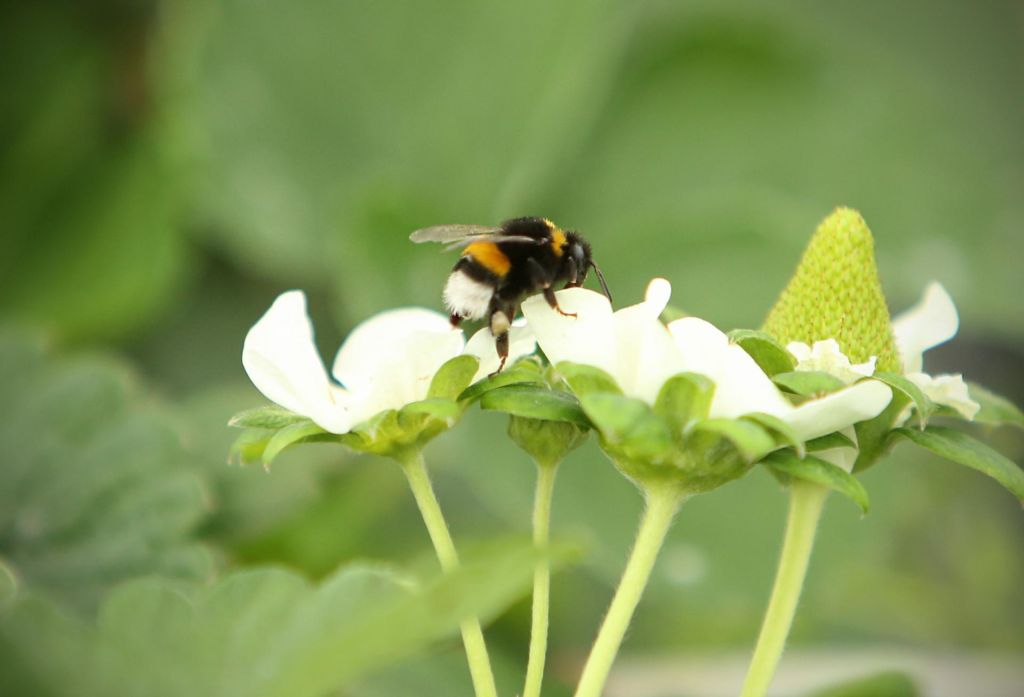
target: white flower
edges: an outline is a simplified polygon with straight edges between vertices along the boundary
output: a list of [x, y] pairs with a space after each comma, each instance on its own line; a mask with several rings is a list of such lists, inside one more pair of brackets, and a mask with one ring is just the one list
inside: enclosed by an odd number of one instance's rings
[[[905, 376], [917, 385], [932, 402], [952, 408], [971, 421], [981, 407], [969, 397], [968, 389], [960, 374], [949, 374], [932, 376], [922, 372], [923, 354], [926, 350], [943, 343], [954, 337], [958, 328], [958, 314], [951, 298], [939, 283], [931, 282], [919, 303], [897, 317], [891, 325]], [[872, 356], [866, 363], [852, 364], [834, 338], [816, 341], [812, 347], [802, 342], [790, 342], [786, 348], [797, 359], [797, 371], [820, 371], [828, 373], [849, 384], [874, 374], [877, 358]], [[905, 421], [911, 412], [909, 406], [900, 421]]]
[[[467, 344], [461, 330], [453, 329], [445, 315], [423, 308], [403, 308], [380, 313], [359, 325], [352, 331], [338, 352], [331, 371], [338, 384], [329, 378], [313, 341], [313, 328], [307, 313], [305, 294], [300, 291], [289, 291], [279, 296], [246, 336], [242, 357], [243, 366], [256, 388], [276, 404], [312, 420], [325, 430], [335, 433], [344, 433], [380, 412], [424, 399], [434, 375], [445, 362], [465, 352], [481, 359], [475, 380], [495, 370], [498, 360], [489, 330], [480, 330]], [[533, 351], [535, 343], [528, 328], [514, 327], [511, 334], [511, 360]]]
[[922, 298], [916, 305], [895, 318], [892, 327], [906, 377], [914, 382], [934, 403], [952, 408], [971, 421], [979, 410], [981, 406], [970, 398], [967, 386], [959, 374], [948, 374], [932, 376], [922, 372], [924, 352], [953, 338], [957, 333], [959, 322], [957, 310], [947, 291], [937, 282], [932, 282], [926, 288]]
[[852, 384], [865, 377], [873, 376], [876, 367], [877, 357], [873, 356], [866, 362], [859, 364], [851, 364], [850, 360], [840, 349], [838, 342], [831, 338], [823, 341], [817, 341], [810, 347], [806, 343], [794, 341], [788, 344], [786, 348], [797, 360], [796, 371], [818, 371], [827, 373], [837, 378], [846, 384]]
[[655, 279], [649, 284], [644, 302], [613, 313], [606, 297], [578, 287], [557, 292], [558, 303], [565, 312], [578, 314], [576, 318], [559, 315], [539, 297], [527, 299], [522, 309], [542, 349], [554, 365], [565, 360], [601, 368], [615, 379], [625, 394], [652, 403], [666, 379], [685, 370], [705, 375], [716, 384], [709, 416], [731, 418], [754, 412], [765, 412], [783, 419], [793, 427], [800, 438], [806, 440], [830, 433], [877, 415], [891, 400], [891, 389], [876, 381], [861, 383], [832, 394], [794, 407], [748, 354], [709, 322], [691, 316], [663, 325], [658, 318], [670, 298], [671, 286], [665, 279]]
[[603, 370], [613, 377], [626, 395], [653, 403], [661, 387], [668, 378], [684, 370], [682, 359], [670, 335], [658, 318], [667, 304], [671, 291], [671, 285], [663, 279], [655, 279], [649, 284], [644, 302], [613, 312], [608, 300], [604, 295], [582, 288], [569, 288], [556, 292], [558, 303], [563, 311], [577, 317], [565, 317], [549, 307], [541, 295], [533, 296], [522, 304], [523, 313], [549, 361], [554, 365], [566, 361], [594, 366]]

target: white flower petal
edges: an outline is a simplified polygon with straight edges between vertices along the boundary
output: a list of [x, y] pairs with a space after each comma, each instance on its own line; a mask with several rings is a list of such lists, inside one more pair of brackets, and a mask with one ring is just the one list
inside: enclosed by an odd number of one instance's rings
[[864, 377], [868, 377], [874, 374], [877, 358], [873, 357], [861, 364], [852, 364], [847, 356], [842, 352], [838, 343], [833, 337], [826, 340], [816, 341], [811, 348], [801, 342], [792, 342], [786, 347], [797, 360], [796, 370], [801, 371], [816, 371], [825, 372], [841, 380], [847, 384], [851, 384]]
[[[474, 377], [473, 382], [486, 377], [498, 369], [500, 362], [495, 345], [495, 340], [489, 329], [485, 328], [476, 332], [467, 342], [464, 353], [478, 357], [480, 361], [479, 369]], [[531, 354], [536, 350], [536, 338], [531, 327], [524, 322], [516, 321], [509, 331], [509, 354], [507, 365], [514, 363], [519, 357]]]
[[905, 376], [916, 384], [934, 403], [952, 408], [962, 415], [966, 420], [973, 420], [980, 408], [980, 404], [971, 399], [968, 387], [960, 374], [947, 374], [932, 376], [922, 373], [909, 373]]
[[810, 360], [812, 353], [811, 347], [807, 344], [799, 341], [794, 341], [787, 344], [786, 349], [796, 359], [798, 363], [804, 362]]
[[[417, 375], [436, 363], [435, 369], [446, 360], [460, 353], [464, 344], [464, 336], [460, 330], [452, 328], [447, 317], [434, 311], [421, 308], [402, 308], [378, 314], [356, 326], [338, 351], [332, 370], [333, 376], [349, 390], [358, 391], [368, 390], [375, 377], [383, 368], [407, 360], [414, 360], [418, 363], [410, 373]], [[421, 352], [419, 343], [426, 341], [421, 361], [417, 357]]]
[[575, 313], [577, 317], [565, 317], [549, 307], [541, 295], [532, 296], [522, 303], [522, 311], [534, 333], [538, 343], [552, 364], [569, 361], [595, 366], [611, 373], [615, 370], [615, 348], [612, 310], [609, 302], [604, 295], [582, 288], [570, 288], [556, 292], [559, 305], [565, 313]]
[[[848, 473], [852, 471], [859, 452], [856, 447], [843, 446], [814, 453], [815, 456], [841, 468]], [[858, 442], [855, 429], [851, 426], [841, 430], [841, 433], [851, 439], [854, 444]]]
[[682, 370], [703, 374], [715, 382], [715, 391], [710, 416], [732, 418], [753, 412], [763, 412], [782, 417], [794, 409], [770, 379], [750, 356], [739, 346], [731, 343], [725, 334], [708, 322], [697, 317], [687, 317], [671, 322], [668, 327], [682, 354]]
[[346, 432], [351, 427], [351, 419], [346, 410], [347, 394], [331, 384], [313, 340], [313, 329], [307, 313], [305, 295], [300, 291], [289, 291], [279, 296], [263, 316], [250, 330], [245, 339], [242, 356], [243, 366], [256, 388], [273, 402], [289, 410], [312, 419], [323, 428], [336, 433]]
[[956, 308], [951, 298], [944, 288], [938, 282], [932, 282], [927, 287], [921, 301], [895, 319], [892, 326], [896, 342], [903, 364], [904, 372], [919, 372], [923, 366], [922, 356], [923, 352], [952, 338], [957, 333], [959, 321]]
[[672, 290], [670, 282], [666, 279], [662, 278], [654, 278], [649, 283], [645, 292], [645, 298], [642, 304], [652, 313], [655, 318], [659, 317], [664, 311], [667, 306], [670, 299]]
[[672, 336], [658, 318], [664, 306], [650, 305], [646, 302], [616, 311], [613, 316], [615, 351], [615, 366], [611, 373], [625, 394], [653, 404], [664, 382], [670, 377], [684, 370], [682, 356]]
[[782, 418], [794, 428], [801, 440], [808, 440], [841, 430], [854, 424], [877, 416], [891, 401], [891, 389], [886, 385], [876, 380], [865, 380], [842, 390], [802, 404]]

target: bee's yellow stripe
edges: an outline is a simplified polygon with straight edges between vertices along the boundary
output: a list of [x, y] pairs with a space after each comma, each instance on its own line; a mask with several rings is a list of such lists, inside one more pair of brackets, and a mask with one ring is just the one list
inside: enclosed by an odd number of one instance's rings
[[511, 267], [511, 261], [494, 242], [474, 242], [466, 247], [462, 256], [468, 256], [491, 272], [500, 277], [507, 275]]
[[563, 254], [566, 243], [566, 235], [562, 230], [549, 222], [552, 228], [552, 237], [551, 246], [556, 256], [561, 257]]

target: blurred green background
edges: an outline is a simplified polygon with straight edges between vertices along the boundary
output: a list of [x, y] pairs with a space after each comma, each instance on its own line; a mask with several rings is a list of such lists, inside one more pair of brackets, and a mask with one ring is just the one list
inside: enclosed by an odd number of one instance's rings
[[[409, 230], [443, 222], [494, 223], [508, 216], [542, 214], [586, 234], [620, 304], [634, 302], [652, 275], [672, 280], [675, 304], [724, 328], [758, 326], [817, 222], [839, 203], [860, 209], [875, 233], [884, 286], [893, 311], [913, 304], [927, 280], [940, 279], [958, 301], [962, 326], [957, 341], [928, 355], [931, 372], [956, 371], [1024, 403], [1024, 8], [1014, 0], [933, 0], [781, 3], [644, 0], [349, 2], [342, 0], [39, 0], [0, 8], [0, 298], [3, 422], [0, 432], [0, 571], [87, 614], [116, 582], [151, 573], [196, 580], [259, 562], [286, 565], [317, 579], [352, 559], [406, 560], [426, 552], [428, 542], [397, 467], [314, 445], [287, 453], [271, 472], [225, 466], [231, 413], [263, 402], [240, 369], [241, 338], [279, 291], [297, 287], [307, 290], [322, 352], [330, 357], [349, 328], [375, 311], [409, 303], [434, 307], [452, 258], [407, 242]], [[1023, 654], [1024, 515], [996, 484], [909, 450], [864, 475], [874, 508], [866, 519], [837, 498], [828, 511], [792, 645]], [[770, 477], [758, 473], [685, 506], [631, 632], [623, 657], [718, 656], [751, 648], [774, 569], [786, 501]], [[588, 543], [583, 561], [554, 580], [551, 695], [567, 691], [604, 610], [633, 533], [640, 498], [589, 442], [561, 470], [555, 504], [555, 532]], [[504, 417], [475, 412], [427, 451], [457, 542], [528, 529], [533, 470], [503, 435]], [[456, 641], [353, 687], [350, 695], [466, 694], [469, 688]], [[513, 695], [525, 658], [528, 600], [504, 614], [487, 634], [508, 693]], [[1024, 438], [998, 431], [991, 442], [1020, 463]]]

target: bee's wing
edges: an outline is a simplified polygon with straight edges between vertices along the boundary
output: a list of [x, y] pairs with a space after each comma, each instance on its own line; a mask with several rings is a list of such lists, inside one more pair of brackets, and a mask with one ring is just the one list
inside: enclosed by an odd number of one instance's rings
[[519, 243], [542, 244], [543, 240], [528, 236], [510, 235], [503, 234], [503, 228], [474, 225], [440, 225], [416, 230], [410, 236], [410, 240], [416, 243], [431, 242], [447, 243], [446, 250], [449, 250], [469, 245], [475, 242], [488, 241], [506, 243]]
[[500, 234], [502, 228], [476, 225], [440, 225], [420, 229], [413, 232], [410, 236], [410, 240], [416, 243], [430, 242], [451, 243], [472, 237]]

